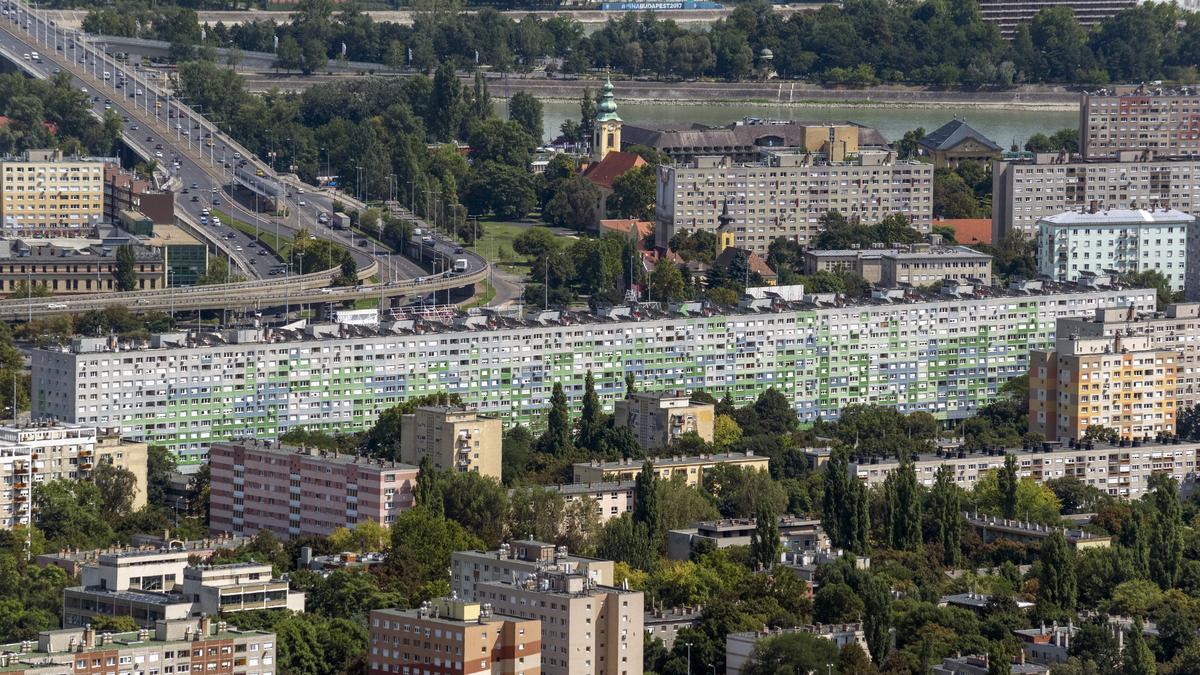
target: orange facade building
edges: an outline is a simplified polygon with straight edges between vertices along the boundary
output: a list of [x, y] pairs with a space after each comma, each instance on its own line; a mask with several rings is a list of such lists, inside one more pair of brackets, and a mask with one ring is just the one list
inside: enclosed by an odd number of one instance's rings
[[541, 623], [537, 620], [528, 620], [493, 614], [490, 606], [451, 598], [437, 598], [414, 610], [376, 610], [371, 612], [369, 675], [395, 674], [406, 675], [465, 675], [482, 673], [510, 675], [541, 675]]

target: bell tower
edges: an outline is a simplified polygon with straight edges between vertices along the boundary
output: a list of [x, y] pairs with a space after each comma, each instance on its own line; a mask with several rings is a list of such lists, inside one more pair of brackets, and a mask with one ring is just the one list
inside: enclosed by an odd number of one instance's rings
[[621, 136], [622, 120], [617, 113], [617, 106], [614, 99], [614, 88], [611, 82], [611, 78], [607, 78], [602, 88], [602, 96], [597, 108], [597, 113], [594, 125], [594, 135], [592, 144], [594, 161], [601, 161], [611, 151], [619, 151], [621, 147]]
[[733, 225], [733, 217], [729, 214], [728, 207], [728, 199], [726, 198], [723, 204], [722, 212], [718, 216], [718, 221], [717, 236], [718, 240], [716, 253], [719, 255], [723, 250], [735, 247], [735, 235]]

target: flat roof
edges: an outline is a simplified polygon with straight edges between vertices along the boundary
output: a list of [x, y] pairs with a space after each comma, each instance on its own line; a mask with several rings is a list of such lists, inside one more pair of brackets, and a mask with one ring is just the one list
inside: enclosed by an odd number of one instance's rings
[[241, 447], [251, 451], [289, 458], [294, 456], [323, 462], [347, 465], [356, 465], [366, 469], [375, 469], [380, 470], [393, 469], [417, 471], [419, 467], [394, 461], [362, 456], [355, 454], [343, 454], [332, 451], [282, 444], [276, 441], [266, 441], [255, 439], [240, 439], [228, 441], [214, 441], [213, 446]]
[[89, 595], [150, 605], [165, 606], [177, 604], [193, 604], [186, 596], [180, 593], [160, 593], [148, 591], [132, 590], [117, 590], [84, 586], [65, 587], [64, 592], [85, 593]]
[[1195, 221], [1195, 217], [1175, 209], [1106, 209], [1094, 213], [1070, 211], [1044, 217], [1039, 221], [1059, 225], [1078, 225], [1085, 226], [1141, 224], [1162, 224], [1190, 223]]
[[[1090, 442], [1084, 447], [1072, 447], [1068, 444], [1051, 442], [1039, 448], [1017, 448], [974, 452], [966, 450], [951, 449], [941, 452], [928, 452], [915, 455], [912, 459], [917, 463], [927, 462], [938, 463], [960, 459], [967, 460], [976, 460], [992, 457], [1002, 460], [1007, 453], [1022, 458], [1063, 453], [1070, 454], [1085, 454], [1089, 452], [1107, 452], [1158, 451], [1195, 449], [1200, 446], [1200, 441], [1191, 441], [1181, 440], [1177, 442], [1140, 441], [1136, 447], [1128, 440], [1125, 445], [1100, 442]], [[892, 456], [855, 455], [851, 452], [850, 464], [860, 466], [899, 466], [899, 459]]]
[[[648, 458], [655, 468], [720, 463], [724, 462], [769, 461], [767, 455], [756, 455], [751, 451], [744, 453], [717, 453], [709, 455], [693, 456]], [[646, 460], [600, 462], [598, 461], [576, 463], [572, 466], [579, 467], [602, 468], [608, 470], [636, 469], [640, 470]]]

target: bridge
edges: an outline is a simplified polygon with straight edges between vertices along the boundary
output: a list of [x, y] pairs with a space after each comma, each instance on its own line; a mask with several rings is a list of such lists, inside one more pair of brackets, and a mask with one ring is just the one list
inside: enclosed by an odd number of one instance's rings
[[[486, 278], [488, 266], [484, 258], [457, 248], [453, 242], [437, 238], [427, 253], [449, 267], [451, 257], [466, 259], [468, 268], [461, 274], [415, 281], [427, 272], [405, 257], [373, 254], [378, 245], [319, 224], [318, 213], [333, 211], [332, 201], [343, 201], [361, 209], [364, 205], [344, 195], [328, 193], [290, 177], [286, 183], [271, 168], [205, 118], [161, 88], [155, 74], [116, 61], [84, 33], [52, 23], [44, 14], [12, 0], [10, 16], [0, 19], [0, 53], [36, 77], [51, 77], [51, 67], [71, 75], [75, 85], [94, 96], [92, 112], [99, 115], [109, 108], [131, 120], [122, 137], [135, 152], [165, 164], [170, 151], [174, 171], [173, 179], [204, 194], [203, 200], [196, 194], [176, 201], [177, 215], [213, 244], [229, 252], [219, 239], [197, 225], [202, 207], [217, 206], [221, 188], [241, 185], [260, 195], [287, 198], [287, 189], [305, 193], [284, 218], [270, 219], [262, 228], [293, 236], [303, 230], [339, 244], [355, 258], [362, 279], [375, 275], [381, 282], [373, 286], [317, 291], [312, 284], [328, 285], [338, 271], [250, 282], [246, 285], [230, 284], [133, 293], [0, 301], [0, 317], [15, 318], [84, 311], [121, 303], [139, 309], [261, 308], [296, 303], [354, 300], [366, 297], [386, 298], [465, 286]], [[259, 213], [232, 200], [220, 206], [242, 220], [260, 220]], [[253, 275], [258, 272], [248, 259], [235, 257], [238, 245], [230, 257]], [[228, 160], [240, 154], [246, 161], [241, 177]], [[45, 59], [39, 63], [25, 62], [21, 54], [39, 51]], [[251, 238], [232, 229], [226, 236]], [[201, 184], [211, 188], [208, 192], [198, 189]], [[110, 97], [102, 105], [100, 96]]]

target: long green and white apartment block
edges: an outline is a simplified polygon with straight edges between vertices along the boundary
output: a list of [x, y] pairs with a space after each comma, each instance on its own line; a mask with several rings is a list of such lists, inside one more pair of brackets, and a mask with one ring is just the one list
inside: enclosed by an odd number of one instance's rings
[[580, 406], [586, 372], [591, 370], [606, 410], [624, 394], [626, 374], [632, 374], [640, 390], [706, 391], [719, 398], [729, 391], [739, 405], [751, 401], [770, 386], [782, 391], [793, 404], [802, 422], [836, 418], [846, 405], [871, 403], [892, 406], [903, 412], [927, 411], [942, 419], [962, 419], [990, 400], [1007, 380], [1026, 372], [1030, 350], [1052, 347], [1058, 318], [1094, 316], [1097, 307], [1130, 306], [1137, 312], [1154, 310], [1155, 291], [1095, 283], [1091, 287], [1030, 281], [1007, 288], [951, 284], [932, 295], [909, 290], [878, 291], [874, 298], [852, 304], [828, 294], [789, 302], [780, 297], [748, 298], [741, 307], [718, 310], [699, 303], [622, 306], [598, 313], [536, 312], [523, 314], [479, 313], [438, 323], [418, 318], [385, 323], [375, 330], [314, 324], [303, 330], [262, 329], [154, 336], [148, 343], [122, 343], [106, 338], [76, 338], [70, 347], [35, 350], [32, 360], [33, 416], [122, 429], [127, 437], [169, 447], [184, 465], [203, 462], [210, 442], [242, 436], [271, 439], [294, 427], [346, 432], [369, 428], [381, 412], [409, 398], [440, 392], [460, 395], [466, 404], [511, 424], [540, 426], [554, 383], [561, 383], [574, 409]]

